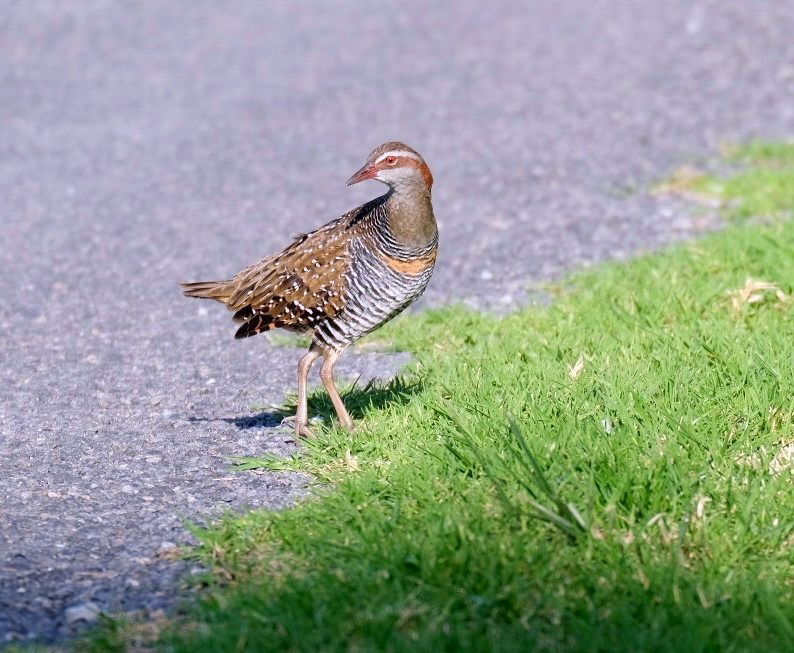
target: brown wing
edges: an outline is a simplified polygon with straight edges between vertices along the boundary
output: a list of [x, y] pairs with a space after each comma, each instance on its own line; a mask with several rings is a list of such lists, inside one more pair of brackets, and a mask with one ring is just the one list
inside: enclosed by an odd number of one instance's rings
[[234, 338], [243, 338], [280, 327], [298, 331], [310, 330], [325, 318], [336, 315], [343, 307], [343, 298], [345, 287], [345, 274], [350, 263], [349, 247], [353, 232], [348, 229], [349, 221], [345, 216], [309, 234], [301, 234], [284, 250], [238, 273], [231, 282], [233, 290], [226, 302], [229, 308], [236, 311], [233, 319], [243, 323]]

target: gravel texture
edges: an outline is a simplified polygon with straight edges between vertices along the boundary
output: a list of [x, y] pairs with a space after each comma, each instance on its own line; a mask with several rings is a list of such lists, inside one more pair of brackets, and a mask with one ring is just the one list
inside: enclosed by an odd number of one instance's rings
[[[710, 153], [725, 140], [794, 136], [794, 3], [774, 1], [712, 0], [509, 2], [313, 2], [310, 9], [291, 2], [163, 0], [149, 2], [6, 0], [0, 2], [0, 532], [0, 640], [68, 637], [104, 611], [162, 609], [174, 604], [187, 568], [171, 559], [173, 546], [190, 540], [183, 523], [251, 506], [285, 507], [306, 492], [307, 479], [291, 474], [234, 474], [227, 457], [294, 448], [265, 407], [294, 388], [296, 350], [272, 347], [263, 337], [237, 343], [222, 307], [180, 297], [177, 281], [224, 277], [288, 242], [292, 234], [318, 225], [381, 191], [370, 183], [345, 190], [344, 181], [382, 140], [403, 139], [423, 152], [436, 175], [435, 204], [442, 232], [441, 260], [424, 304], [458, 300], [505, 311], [525, 297], [528, 283], [595, 260], [618, 258], [702, 231], [711, 223], [643, 190], [675, 166]], [[367, 353], [346, 357], [346, 375], [388, 376], [406, 360]]]

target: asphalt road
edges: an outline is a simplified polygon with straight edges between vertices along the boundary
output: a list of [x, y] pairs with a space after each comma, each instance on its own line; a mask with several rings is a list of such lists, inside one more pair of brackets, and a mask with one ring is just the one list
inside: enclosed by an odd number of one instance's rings
[[[232, 474], [227, 457], [292, 447], [261, 406], [280, 401], [294, 386], [296, 350], [270, 347], [263, 337], [237, 343], [222, 307], [181, 298], [177, 281], [227, 276], [286, 243], [294, 233], [314, 227], [381, 191], [373, 182], [346, 189], [344, 182], [377, 143], [402, 139], [424, 153], [436, 177], [434, 196], [441, 229], [441, 258], [424, 305], [460, 300], [503, 312], [525, 298], [528, 284], [592, 261], [624, 256], [702, 231], [710, 225], [674, 203], [650, 197], [643, 189], [680, 163], [712, 154], [721, 142], [794, 134], [794, 3], [774, 1], [714, 0], [503, 2], [291, 2], [164, 0], [149, 2], [4, 0], [0, 1], [0, 638], [65, 637], [81, 627], [94, 606], [107, 611], [167, 608], [174, 603], [185, 568], [162, 554], [187, 538], [182, 519], [205, 519], [228, 509], [287, 505], [305, 492], [307, 479], [285, 474]], [[348, 357], [346, 374], [389, 375], [402, 361], [380, 356]]]

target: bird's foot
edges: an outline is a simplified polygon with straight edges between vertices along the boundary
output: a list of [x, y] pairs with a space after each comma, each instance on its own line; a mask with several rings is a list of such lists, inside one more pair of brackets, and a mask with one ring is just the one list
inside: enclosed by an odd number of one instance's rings
[[316, 437], [313, 431], [308, 427], [307, 422], [303, 421], [300, 421], [296, 419], [294, 425], [296, 439], [305, 438], [311, 439]]
[[315, 433], [307, 426], [307, 421], [299, 420], [293, 415], [284, 418], [281, 423], [282, 426], [293, 429], [295, 434], [295, 441], [297, 441], [301, 438], [315, 438]]

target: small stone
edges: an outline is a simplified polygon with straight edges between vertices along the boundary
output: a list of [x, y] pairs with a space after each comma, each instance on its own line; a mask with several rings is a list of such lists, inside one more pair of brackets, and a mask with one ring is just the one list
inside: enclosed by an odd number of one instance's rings
[[480, 279], [483, 280], [492, 280], [493, 278], [493, 274], [490, 270], [484, 269], [480, 274]]
[[88, 602], [70, 607], [65, 610], [65, 618], [67, 622], [71, 624], [80, 621], [91, 623], [96, 621], [101, 613], [101, 609], [94, 602]]
[[163, 554], [171, 552], [176, 550], [178, 546], [174, 543], [169, 541], [163, 541], [160, 545], [158, 549], [158, 554]]

